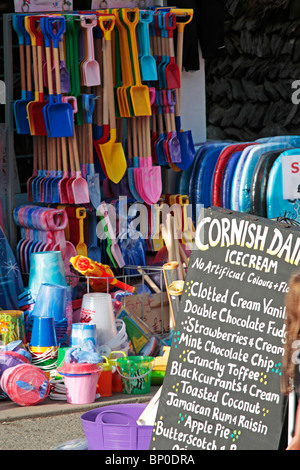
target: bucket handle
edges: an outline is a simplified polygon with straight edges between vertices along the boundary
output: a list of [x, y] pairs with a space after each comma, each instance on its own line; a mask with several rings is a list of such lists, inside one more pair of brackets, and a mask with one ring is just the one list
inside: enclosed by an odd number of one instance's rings
[[119, 369], [117, 367], [117, 371], [121, 377], [127, 380], [135, 380], [140, 379], [146, 376], [153, 370], [155, 363], [154, 359], [153, 362], [153, 364], [151, 368], [144, 374], [132, 377], [128, 376], [126, 376], [122, 375]]
[[126, 353], [123, 351], [111, 351], [108, 357], [108, 360], [115, 360], [113, 359], [117, 360], [119, 358], [112, 358], [111, 355], [114, 354], [122, 354], [124, 358], [125, 356], [126, 358]]
[[[95, 421], [97, 424], [106, 425], [118, 424], [120, 426], [137, 425], [136, 420], [135, 420], [130, 416], [126, 414], [119, 411], [110, 410], [108, 411], [104, 411], [98, 414]], [[121, 423], [110, 423], [112, 422], [106, 423], [103, 420], [103, 418], [107, 415], [112, 415], [110, 414], [117, 415], [122, 416], [122, 417], [127, 419], [127, 422]]]
[[[112, 372], [113, 374], [116, 370], [116, 366], [109, 363], [109, 361], [107, 357], [103, 355], [102, 354], [102, 358], [105, 359], [105, 364], [106, 364], [111, 367]], [[105, 371], [105, 368], [104, 369]]]

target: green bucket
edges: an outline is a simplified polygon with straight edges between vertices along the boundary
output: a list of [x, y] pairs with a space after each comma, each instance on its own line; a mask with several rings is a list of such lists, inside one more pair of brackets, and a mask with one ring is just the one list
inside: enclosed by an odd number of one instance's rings
[[119, 367], [118, 372], [121, 375], [123, 384], [123, 393], [136, 395], [139, 394], [145, 394], [150, 392], [151, 382], [151, 378], [152, 370], [154, 366], [154, 358], [149, 356], [129, 356], [120, 358], [116, 361]]

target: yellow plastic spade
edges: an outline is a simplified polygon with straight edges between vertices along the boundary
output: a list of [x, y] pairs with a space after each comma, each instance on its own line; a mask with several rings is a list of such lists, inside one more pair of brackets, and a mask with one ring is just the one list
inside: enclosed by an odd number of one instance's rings
[[116, 142], [116, 128], [115, 105], [114, 100], [113, 77], [112, 53], [111, 38], [111, 33], [115, 24], [115, 17], [112, 15], [99, 16], [99, 24], [104, 34], [105, 62], [107, 73], [107, 85], [106, 89], [108, 94], [110, 129], [110, 139], [105, 143], [99, 145], [108, 178], [116, 184], [121, 180], [124, 175], [127, 168], [127, 164], [124, 151], [122, 144]]

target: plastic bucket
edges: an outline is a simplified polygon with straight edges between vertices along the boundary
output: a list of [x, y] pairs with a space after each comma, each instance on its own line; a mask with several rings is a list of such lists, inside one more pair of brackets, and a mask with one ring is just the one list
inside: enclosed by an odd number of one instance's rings
[[67, 402], [71, 404], [86, 404], [93, 403], [95, 400], [96, 390], [98, 378], [98, 372], [94, 372], [90, 374], [83, 374], [71, 376], [64, 375], [64, 379], [66, 390]]
[[[71, 349], [70, 347], [60, 347], [58, 348], [57, 365], [57, 369], [61, 367], [63, 364], [65, 357], [67, 351]], [[56, 375], [57, 377], [61, 377], [57, 370]]]
[[46, 347], [57, 346], [57, 338], [56, 334], [55, 327], [54, 317], [34, 316], [33, 324], [30, 342], [30, 346], [37, 347]]
[[63, 286], [67, 286], [65, 270], [62, 258], [62, 255], [60, 251], [51, 251], [47, 252], [41, 252], [31, 253], [30, 258], [30, 264], [29, 283], [28, 288], [30, 291], [33, 299], [36, 300], [41, 284], [46, 283]]
[[116, 334], [111, 340], [107, 342], [107, 344], [112, 350], [119, 349], [120, 345], [127, 341], [128, 340], [128, 336], [126, 330], [126, 326], [123, 320], [119, 319], [115, 319], [115, 325], [117, 333]]
[[29, 349], [32, 356], [32, 364], [40, 368], [45, 374], [49, 378], [56, 375], [56, 371], [57, 366], [58, 350], [58, 346], [48, 347], [37, 347], [29, 346]]
[[137, 403], [131, 404], [112, 405], [91, 410], [81, 415], [81, 420], [88, 446], [88, 450], [149, 450], [151, 438], [153, 430], [152, 426], [137, 425], [137, 421], [148, 404], [142, 404]]
[[98, 344], [101, 345], [106, 344], [114, 338], [117, 333], [117, 330], [115, 324], [115, 318], [113, 310], [112, 300], [110, 294], [100, 293], [88, 293], [83, 296], [81, 311], [81, 321], [92, 322], [96, 324], [98, 339]]
[[73, 323], [71, 331], [70, 344], [71, 347], [82, 347], [86, 341], [91, 340], [96, 347], [98, 343], [96, 324], [92, 323], [82, 323]]
[[112, 368], [109, 364], [105, 364], [103, 369], [98, 380], [97, 385], [96, 391], [100, 394], [100, 397], [108, 397], [112, 396]]
[[50, 317], [54, 317], [55, 322], [58, 322], [66, 318], [67, 287], [65, 286], [56, 285], [43, 283], [40, 287], [38, 293], [33, 311], [33, 315]]
[[0, 346], [4, 346], [8, 344], [17, 339], [21, 340], [25, 342], [24, 315], [23, 311], [19, 310], [0, 310], [0, 324], [1, 328], [0, 337]]
[[116, 369], [122, 378], [123, 384], [123, 393], [128, 394], [144, 394], [150, 392], [151, 382], [151, 376], [152, 370], [154, 366], [154, 358], [147, 356], [129, 356], [124, 358], [120, 358], [116, 361], [120, 369]]
[[62, 368], [58, 368], [58, 372], [64, 377], [65, 386], [66, 390], [67, 402], [73, 404], [86, 404], [93, 403], [95, 400], [97, 384], [101, 369], [97, 364], [77, 363], [64, 363]]
[[17, 366], [17, 365], [25, 363], [29, 364], [30, 360], [23, 355], [18, 353], [14, 351], [0, 351], [0, 377], [6, 369]]
[[112, 374], [112, 392], [115, 393], [122, 392], [123, 390], [123, 383], [122, 378], [119, 372], [120, 372], [120, 368], [117, 363], [118, 358], [116, 357], [112, 357], [113, 354], [113, 356], [119, 354], [120, 354], [124, 357], [126, 357], [126, 353], [123, 351], [115, 351], [111, 352], [108, 358], [108, 363], [115, 367], [115, 371]]
[[28, 406], [35, 405], [43, 401], [48, 396], [50, 389], [50, 384], [45, 374], [40, 369], [33, 365], [29, 364], [22, 364], [5, 370], [0, 379], [0, 386], [10, 399], [21, 406]]
[[5, 351], [10, 352], [16, 353], [25, 357], [31, 362], [31, 354], [25, 348], [24, 344], [22, 340], [16, 340], [12, 342], [11, 342], [5, 346], [2, 350], [0, 349], [1, 352]]

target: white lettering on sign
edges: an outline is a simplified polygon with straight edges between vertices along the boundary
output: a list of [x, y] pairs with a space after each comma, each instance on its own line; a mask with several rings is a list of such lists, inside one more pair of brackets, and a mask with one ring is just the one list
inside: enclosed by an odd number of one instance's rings
[[[291, 233], [285, 241], [282, 232], [276, 228], [273, 229], [273, 235], [268, 247], [266, 244], [269, 231], [269, 227], [264, 227], [259, 224], [252, 223], [248, 220], [242, 219], [239, 222], [235, 219], [230, 220], [226, 217], [220, 220], [209, 217], [204, 217], [199, 222], [197, 226], [195, 238], [196, 245], [201, 252], [205, 252], [211, 247], [228, 247], [236, 245], [242, 248], [258, 251], [266, 251], [267, 255], [283, 258], [285, 262], [296, 265], [300, 263], [300, 237]], [[226, 261], [244, 268], [252, 268], [260, 271], [277, 273], [278, 264], [267, 257], [259, 256], [234, 250], [233, 251], [227, 250], [226, 255]], [[201, 270], [205, 267], [202, 259], [196, 259], [192, 267]], [[224, 267], [226, 276], [229, 276], [228, 267]], [[219, 271], [219, 265], [214, 265], [213, 269]], [[298, 175], [298, 185], [300, 190], [299, 173]], [[300, 198], [300, 191], [297, 197], [291, 199]], [[206, 232], [207, 237], [203, 237]], [[206, 243], [203, 241], [207, 238]]]
[[283, 190], [283, 199], [289, 200], [300, 199], [300, 155], [282, 155], [282, 168]]

